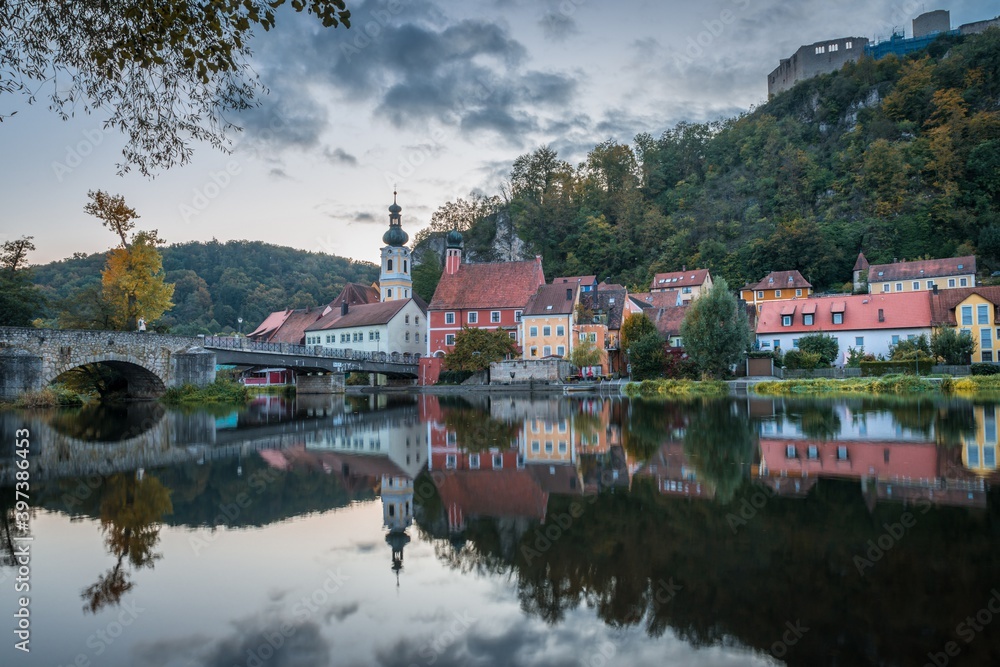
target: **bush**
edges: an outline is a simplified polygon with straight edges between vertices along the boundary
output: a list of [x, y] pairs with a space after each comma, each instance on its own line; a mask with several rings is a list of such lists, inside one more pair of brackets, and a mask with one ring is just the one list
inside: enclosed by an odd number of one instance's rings
[[809, 352], [793, 349], [785, 353], [784, 358], [784, 366], [791, 370], [812, 370], [817, 368], [821, 362], [821, 354], [814, 352]]
[[971, 375], [979, 376], [1000, 375], [1000, 367], [991, 363], [973, 363], [970, 367]]
[[440, 385], [459, 385], [470, 377], [475, 373], [472, 371], [464, 371], [446, 370], [441, 372], [437, 384]]
[[798, 350], [803, 353], [815, 354], [819, 355], [819, 361], [818, 365], [812, 367], [829, 367], [836, 361], [839, 355], [839, 344], [837, 340], [831, 336], [821, 333], [804, 336], [799, 339]]
[[[913, 375], [915, 372], [915, 364], [913, 360], [905, 361], [861, 361], [860, 366], [863, 377], [874, 377], [900, 373]], [[917, 364], [920, 374], [930, 374], [934, 361], [928, 358], [921, 358]]]
[[668, 352], [665, 354], [664, 373], [665, 377], [669, 379], [685, 379], [694, 380], [699, 379], [700, 373], [697, 364], [683, 353], [673, 352]]
[[250, 391], [243, 385], [217, 378], [214, 383], [203, 387], [197, 387], [190, 384], [186, 384], [180, 387], [173, 387], [168, 389], [161, 400], [169, 404], [216, 403], [243, 404], [250, 399]]

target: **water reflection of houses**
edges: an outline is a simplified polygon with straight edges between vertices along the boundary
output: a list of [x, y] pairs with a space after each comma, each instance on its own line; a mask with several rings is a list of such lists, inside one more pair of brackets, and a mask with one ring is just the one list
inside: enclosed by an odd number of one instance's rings
[[871, 508], [879, 501], [915, 502], [920, 499], [946, 505], [985, 507], [987, 487], [983, 479], [961, 465], [964, 449], [937, 445], [932, 424], [916, 419], [917, 427], [908, 427], [888, 409], [866, 410], [848, 403], [826, 404], [803, 404], [775, 402], [770, 416], [761, 419], [759, 429], [759, 458], [753, 470], [754, 475], [778, 494], [799, 497], [805, 496], [820, 478], [855, 479], [859, 481], [866, 501]]
[[661, 446], [639, 473], [653, 478], [660, 493], [665, 495], [690, 498], [707, 499], [713, 498], [715, 494], [714, 489], [700, 480], [696, 470], [684, 451], [683, 442], [674, 438]]

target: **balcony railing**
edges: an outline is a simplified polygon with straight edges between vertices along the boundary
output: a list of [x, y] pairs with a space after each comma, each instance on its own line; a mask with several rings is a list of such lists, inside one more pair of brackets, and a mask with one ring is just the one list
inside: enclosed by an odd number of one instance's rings
[[417, 364], [421, 356], [419, 353], [381, 352], [373, 352], [348, 349], [327, 348], [321, 345], [302, 345], [279, 342], [264, 342], [254, 341], [241, 337], [205, 336], [204, 347], [209, 348], [255, 352], [273, 353], [335, 359], [381, 363]]

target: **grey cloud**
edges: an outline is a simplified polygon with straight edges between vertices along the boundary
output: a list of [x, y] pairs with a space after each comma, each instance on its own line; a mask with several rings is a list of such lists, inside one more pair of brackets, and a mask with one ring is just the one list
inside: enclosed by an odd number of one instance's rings
[[263, 98], [260, 106], [242, 114], [239, 120], [251, 149], [296, 147], [306, 149], [315, 148], [319, 143], [319, 137], [329, 122], [327, 109], [317, 101], [304, 89], [288, 86]]
[[339, 622], [343, 621], [347, 618], [354, 614], [359, 610], [360, 606], [358, 602], [355, 602], [347, 604], [334, 606], [328, 609], [325, 613], [324, 618], [327, 624], [334, 618]]
[[578, 28], [575, 20], [567, 14], [562, 12], [553, 11], [545, 14], [539, 22], [546, 37], [556, 40], [561, 41], [578, 32]]
[[336, 165], [357, 166], [358, 162], [357, 158], [340, 147], [333, 149], [326, 147], [323, 150], [323, 156], [331, 163]]
[[376, 218], [373, 214], [366, 212], [359, 212], [354, 214], [353, 218], [353, 222], [360, 223], [369, 223], [376, 222]]

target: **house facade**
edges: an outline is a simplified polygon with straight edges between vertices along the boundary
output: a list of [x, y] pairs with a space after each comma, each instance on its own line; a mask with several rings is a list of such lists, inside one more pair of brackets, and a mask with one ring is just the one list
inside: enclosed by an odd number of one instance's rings
[[935, 287], [940, 290], [976, 287], [976, 256], [964, 256], [954, 258], [914, 261], [902, 261], [889, 264], [871, 264], [868, 269], [868, 291], [873, 294], [878, 294], [920, 291], [932, 291]]
[[445, 268], [428, 309], [429, 329], [425, 351], [427, 355], [442, 356], [453, 348], [455, 337], [463, 327], [504, 330], [523, 347], [519, 332], [521, 319], [529, 300], [545, 282], [540, 256], [530, 261], [471, 264], [462, 262], [462, 235], [455, 230], [448, 234]]
[[969, 334], [975, 343], [975, 349], [972, 356], [972, 362], [991, 362], [1000, 361], [1000, 317], [996, 314], [1000, 303], [1000, 286], [985, 286], [975, 288], [944, 290], [928, 295], [932, 313], [932, 324], [937, 327], [950, 327]]
[[579, 283], [565, 283], [541, 286], [528, 302], [521, 317], [519, 338], [522, 342], [522, 359], [537, 359], [553, 356], [568, 358], [573, 348], [573, 338], [574, 312], [580, 296]]
[[581, 308], [574, 324], [574, 336], [577, 344], [588, 342], [594, 344], [601, 354], [600, 366], [602, 375], [606, 375], [623, 372], [624, 365], [620, 348], [620, 329], [625, 318], [634, 313], [642, 312], [642, 308], [631, 300], [625, 287], [599, 287], [597, 291], [580, 295]]
[[681, 295], [681, 302], [689, 303], [707, 291], [712, 288], [712, 280], [709, 270], [705, 269], [685, 270], [678, 272], [656, 273], [650, 285], [650, 292], [654, 293], [677, 289]]
[[901, 341], [931, 334], [931, 307], [928, 295], [916, 293], [878, 295], [857, 295], [804, 299], [796, 301], [772, 301], [761, 304], [756, 323], [756, 344], [762, 351], [797, 349], [800, 337], [823, 333], [835, 338], [839, 344], [838, 366], [844, 363], [850, 348], [863, 349], [865, 353], [889, 356], [889, 347]]
[[424, 354], [426, 347], [426, 313], [416, 300], [411, 298], [372, 304], [364, 304], [352, 307], [345, 302], [339, 310], [331, 312], [305, 330], [306, 345], [319, 345], [325, 348], [372, 353], [382, 352], [415, 355]]
[[776, 271], [770, 273], [757, 283], [745, 285], [740, 291], [740, 298], [749, 304], [757, 306], [770, 301], [775, 301], [807, 298], [813, 294], [813, 289], [811, 284], [803, 278], [798, 270]]

